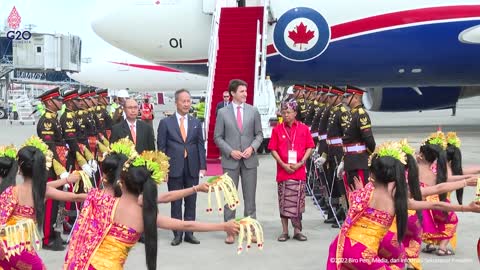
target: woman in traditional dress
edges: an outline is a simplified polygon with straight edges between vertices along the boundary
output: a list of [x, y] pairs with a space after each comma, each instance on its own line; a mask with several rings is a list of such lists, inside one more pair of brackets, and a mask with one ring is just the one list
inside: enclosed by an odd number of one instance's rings
[[[225, 231], [229, 233], [238, 233], [238, 225], [234, 222], [212, 224], [190, 221], [185, 221], [158, 216], [157, 199], [157, 184], [161, 183], [168, 174], [168, 159], [162, 152], [144, 152], [140, 156], [136, 153], [134, 144], [125, 138], [111, 145], [111, 151], [102, 162], [102, 170], [104, 174], [105, 190], [92, 189], [89, 193], [75, 226], [67, 253], [64, 269], [73, 270], [115, 270], [122, 269], [131, 247], [135, 245], [143, 232], [145, 236], [145, 251], [147, 270], [157, 269], [157, 227], [173, 230], [198, 231]], [[138, 202], [140, 195], [142, 199], [141, 206]]]
[[[399, 269], [394, 266], [390, 266], [390, 262], [383, 260], [378, 255], [380, 243], [392, 224], [395, 216], [397, 229], [397, 241], [402, 242], [407, 226], [408, 208], [416, 210], [430, 207], [436, 209], [442, 209], [444, 203], [429, 203], [408, 199], [408, 191], [405, 176], [405, 155], [402, 151], [399, 143], [384, 143], [372, 154], [370, 170], [372, 179], [363, 189], [353, 191], [349, 196], [350, 207], [347, 219], [343, 225], [340, 233], [330, 246], [327, 269]], [[467, 206], [458, 206], [453, 210], [462, 210], [480, 212], [480, 206], [473, 202]], [[360, 180], [355, 182], [360, 185]]]
[[[446, 152], [447, 142], [443, 133], [439, 131], [431, 135], [420, 148], [420, 151], [417, 157], [417, 161], [419, 168], [419, 178], [423, 187], [429, 187], [446, 182], [450, 182], [468, 179], [474, 175], [448, 175], [448, 169], [447, 156]], [[457, 215], [453, 212], [447, 212], [436, 210], [423, 210], [423, 220], [422, 225], [423, 229], [422, 240], [428, 245], [421, 251], [427, 253], [437, 252], [435, 253], [440, 256], [453, 255], [453, 251], [456, 247], [456, 229], [458, 222]], [[438, 195], [426, 196], [426, 200], [433, 202], [441, 201], [450, 203], [450, 193], [443, 193]], [[453, 249], [447, 249], [449, 242]], [[436, 247], [438, 244], [438, 250]]]
[[[408, 214], [407, 229], [402, 243], [397, 243], [396, 226], [394, 222], [380, 244], [379, 252], [379, 256], [390, 262], [390, 266], [395, 266], [400, 269], [404, 269], [404, 264], [407, 263], [407, 269], [421, 269], [419, 256], [422, 239], [421, 240], [422, 230], [421, 221], [423, 212], [409, 209]], [[406, 167], [406, 178], [410, 195], [410, 198], [421, 202], [423, 197], [452, 191], [462, 189], [466, 186], [477, 186], [477, 177], [472, 177], [465, 181], [461, 181], [444, 183], [430, 187], [420, 187], [418, 176], [418, 168], [414, 156], [414, 150], [408, 143], [406, 139], [400, 141], [402, 151], [405, 153], [407, 162]], [[454, 211], [455, 207], [453, 207], [449, 204], [439, 204], [443, 211]], [[427, 207], [433, 207], [435, 204], [423, 204]]]
[[[47, 184], [47, 168], [51, 165], [51, 160], [47, 161], [46, 156], [51, 159], [52, 155], [47, 145], [37, 137], [32, 137], [18, 152], [16, 161], [11, 160], [9, 169], [6, 160], [2, 159], [0, 163], [3, 170], [9, 170], [1, 175], [8, 176], [2, 178], [2, 185], [8, 183], [0, 197], [0, 269], [8, 270], [12, 269], [46, 269], [41, 259], [34, 249], [41, 246], [39, 231], [43, 223], [45, 204], [45, 198], [66, 201], [81, 201], [85, 200], [85, 195], [62, 192]], [[13, 175], [13, 171], [17, 171], [17, 163], [19, 168], [18, 172], [23, 178], [23, 183], [15, 186], [15, 179], [8, 177]], [[61, 185], [73, 178], [73, 173], [71, 178], [55, 181], [54, 186]], [[12, 154], [11, 150], [8, 158], [12, 159]]]

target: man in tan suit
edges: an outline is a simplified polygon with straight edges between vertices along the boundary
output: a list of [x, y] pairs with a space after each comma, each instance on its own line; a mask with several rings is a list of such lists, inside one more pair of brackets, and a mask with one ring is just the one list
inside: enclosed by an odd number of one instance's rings
[[[230, 81], [228, 89], [230, 94], [233, 98], [231, 103], [218, 111], [214, 134], [215, 143], [219, 147], [222, 157], [221, 161], [223, 169], [233, 180], [238, 189], [239, 177], [241, 177], [244, 205], [244, 217], [249, 216], [256, 219], [256, 210], [255, 199], [257, 179], [257, 168], [259, 164], [256, 152], [263, 140], [263, 135], [260, 115], [257, 108], [245, 103], [247, 95], [247, 83], [241, 80], [235, 79]], [[225, 207], [224, 220], [227, 221], [235, 218], [235, 211], [231, 211], [228, 207]], [[234, 235], [227, 235], [225, 243], [230, 244], [234, 243]]]

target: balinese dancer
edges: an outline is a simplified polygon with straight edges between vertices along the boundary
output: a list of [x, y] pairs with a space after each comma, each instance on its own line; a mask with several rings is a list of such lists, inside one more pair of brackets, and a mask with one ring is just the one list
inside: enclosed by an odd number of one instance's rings
[[[23, 183], [15, 186], [13, 184], [5, 189], [0, 196], [0, 207], [1, 211], [0, 218], [0, 269], [8, 270], [21, 269], [46, 269], [41, 259], [38, 255], [35, 250], [41, 247], [41, 238], [38, 229], [42, 227], [44, 221], [45, 203], [45, 198], [64, 201], [68, 200], [83, 201], [86, 196], [63, 192], [54, 188], [69, 182], [70, 177], [55, 181], [50, 181], [47, 187], [47, 180], [48, 170], [52, 163], [53, 154], [47, 145], [37, 137], [31, 137], [26, 143], [18, 152], [16, 161], [12, 160], [12, 166], [7, 170], [17, 170], [17, 166], [13, 164], [18, 162], [19, 174], [23, 179]], [[8, 156], [11, 159], [13, 150], [10, 148]]]
[[[66, 258], [64, 269], [83, 269], [108, 270], [122, 269], [130, 249], [139, 239], [143, 232], [145, 236], [145, 250], [147, 269], [151, 270], [156, 269], [157, 261], [157, 226], [166, 229], [197, 231], [226, 231], [232, 234], [238, 232], [238, 225], [233, 221], [228, 223], [214, 224], [209, 224], [179, 220], [158, 216], [157, 199], [157, 189], [156, 185], [162, 182], [168, 174], [168, 159], [163, 153], [147, 151], [140, 155], [136, 153], [134, 144], [125, 139], [123, 139], [111, 145], [111, 150], [106, 156], [102, 163], [102, 170], [104, 174], [105, 190], [92, 189], [89, 193], [75, 227]], [[141, 194], [141, 205], [137, 204]]]

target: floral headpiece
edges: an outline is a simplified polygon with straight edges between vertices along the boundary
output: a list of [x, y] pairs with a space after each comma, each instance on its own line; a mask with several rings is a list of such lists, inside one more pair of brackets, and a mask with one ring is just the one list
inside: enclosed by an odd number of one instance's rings
[[460, 148], [461, 142], [459, 138], [457, 137], [456, 132], [448, 132], [446, 137], [447, 143], [452, 145], [458, 148]]
[[30, 146], [36, 148], [44, 154], [46, 159], [46, 165], [47, 171], [52, 166], [53, 156], [53, 155], [52, 151], [50, 151], [48, 146], [42, 139], [37, 136], [33, 136], [26, 140], [25, 143], [21, 146], [24, 147]]
[[402, 139], [401, 141], [400, 139], [401, 150], [407, 155], [413, 155], [415, 152], [414, 148], [411, 147], [408, 142], [407, 139]]
[[281, 110], [286, 110], [290, 108], [291, 109], [294, 111], [296, 111], [297, 107], [297, 103], [296, 100], [292, 99], [291, 100], [283, 101], [281, 104]]
[[169, 170], [169, 159], [163, 152], [159, 151], [145, 151], [140, 155], [135, 158], [135, 159], [127, 161], [124, 166], [124, 171], [128, 170], [130, 166], [138, 167], [145, 166], [150, 173], [153, 180], [158, 184], [160, 184], [165, 181], [167, 175]]
[[371, 165], [371, 160], [376, 157], [390, 157], [394, 158], [398, 160], [403, 164], [405, 165], [406, 163], [406, 155], [404, 151], [403, 151], [400, 143], [396, 142], [385, 142], [377, 147], [370, 157], [369, 165], [370, 163]]
[[444, 132], [438, 131], [434, 133], [433, 133], [426, 139], [425, 143], [436, 145], [440, 146], [443, 150], [446, 150], [447, 146], [447, 143]]
[[107, 151], [103, 153], [105, 154], [116, 153], [126, 155], [129, 160], [133, 160], [134, 159], [138, 156], [138, 154], [135, 149], [135, 144], [127, 137], [128, 138], [123, 138], [110, 145], [110, 149]]
[[9, 146], [0, 146], [0, 157], [7, 157], [12, 159], [16, 159], [17, 154], [18, 150], [12, 145], [7, 145]]

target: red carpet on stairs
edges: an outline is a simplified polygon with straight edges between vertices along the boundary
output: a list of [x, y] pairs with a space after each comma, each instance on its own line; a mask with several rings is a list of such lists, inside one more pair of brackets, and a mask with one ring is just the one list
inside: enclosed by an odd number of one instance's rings
[[207, 159], [207, 167], [206, 176], [218, 176], [223, 174], [223, 169], [221, 165], [221, 160], [219, 159]]
[[244, 7], [242, 8], [222, 8], [219, 27], [219, 43], [216, 62], [214, 83], [212, 97], [210, 107], [209, 131], [207, 135], [208, 144], [207, 153], [207, 159], [211, 160], [218, 159], [220, 152], [214, 142], [214, 133], [216, 114], [216, 104], [223, 100], [222, 95], [224, 91], [228, 90], [228, 84], [231, 79], [240, 79], [246, 81], [248, 85], [247, 103], [253, 104], [253, 91], [255, 74], [255, 57], [257, 26], [257, 20], [260, 20], [260, 31], [262, 31], [263, 15], [264, 7]]

